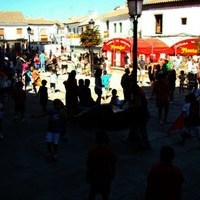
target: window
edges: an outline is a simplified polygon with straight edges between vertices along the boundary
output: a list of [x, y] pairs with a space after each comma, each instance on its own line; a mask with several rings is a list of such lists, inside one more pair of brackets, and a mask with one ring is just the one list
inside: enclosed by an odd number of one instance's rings
[[22, 33], [22, 28], [18, 28], [16, 29], [17, 35], [21, 35]]
[[114, 33], [117, 33], [117, 25], [118, 24], [114, 23]]
[[122, 33], [122, 22], [119, 23], [120, 29], [120, 33]]
[[163, 19], [163, 15], [161, 14], [157, 15], [155, 15], [155, 25], [156, 23], [155, 32], [157, 34], [162, 34]]
[[187, 18], [181, 18], [181, 23], [182, 25], [186, 25], [187, 23]]
[[4, 28], [0, 28], [0, 36], [4, 36]]

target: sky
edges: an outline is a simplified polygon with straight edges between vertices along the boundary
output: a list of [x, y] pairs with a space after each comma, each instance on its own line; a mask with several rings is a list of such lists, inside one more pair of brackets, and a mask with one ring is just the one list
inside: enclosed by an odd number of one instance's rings
[[68, 20], [69, 17], [86, 15], [87, 14], [94, 10], [97, 10], [98, 14], [103, 14], [112, 10], [116, 7], [122, 5], [126, 4], [126, 0], [0, 0], [0, 11], [21, 11], [23, 14], [25, 18], [45, 18], [51, 20], [55, 20], [64, 21]]

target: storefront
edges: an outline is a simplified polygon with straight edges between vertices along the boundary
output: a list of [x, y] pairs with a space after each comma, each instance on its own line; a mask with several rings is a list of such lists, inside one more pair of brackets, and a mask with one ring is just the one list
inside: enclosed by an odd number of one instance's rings
[[175, 55], [188, 56], [192, 56], [199, 55], [200, 53], [200, 38], [190, 38], [192, 39], [188, 39], [180, 41], [175, 44], [171, 47], [173, 54], [173, 55], [177, 56]]
[[[114, 38], [104, 43], [102, 50], [108, 58], [109, 61], [110, 59], [111, 66], [117, 66], [124, 67], [128, 58], [128, 63], [132, 63], [132, 51], [133, 43], [132, 38]], [[138, 38], [138, 50], [137, 54], [139, 55], [143, 54], [147, 62], [151, 59], [155, 60], [157, 59], [163, 54], [165, 55], [170, 54], [171, 49], [165, 43], [158, 39], [152, 38], [145, 39], [141, 38]]]

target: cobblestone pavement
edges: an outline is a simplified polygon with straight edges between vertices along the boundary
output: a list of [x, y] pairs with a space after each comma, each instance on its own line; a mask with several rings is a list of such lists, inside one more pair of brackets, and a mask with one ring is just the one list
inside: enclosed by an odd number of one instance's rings
[[[5, 105], [5, 111], [6, 115], [5, 122], [5, 138], [0, 144], [0, 200], [86, 200], [88, 195], [88, 185], [85, 180], [85, 165], [87, 154], [89, 149], [94, 146], [94, 136], [95, 130], [83, 130], [74, 123], [70, 123], [67, 130], [69, 141], [67, 142], [61, 141], [60, 146], [60, 159], [56, 162], [49, 162], [45, 159], [46, 149], [44, 138], [46, 130], [47, 119], [31, 119], [31, 113], [38, 113], [42, 110], [38, 105], [38, 98], [29, 93], [27, 99], [26, 122], [13, 121], [13, 101], [11, 98]], [[148, 103], [151, 116], [148, 126], [148, 131], [150, 140], [152, 147], [152, 151], [140, 151], [121, 141], [128, 136], [128, 129], [113, 132], [112, 130], [108, 132], [111, 139], [111, 144], [118, 155], [118, 159], [116, 177], [113, 182], [110, 200], [144, 200], [145, 182], [146, 176], [148, 171], [151, 167], [159, 158], [159, 151], [161, 146], [165, 144], [172, 145], [175, 149], [176, 153], [175, 164], [181, 168], [187, 181], [183, 184], [183, 200], [200, 200], [200, 149], [197, 140], [193, 137], [183, 146], [176, 145], [179, 138], [179, 134], [169, 135], [166, 132], [167, 129], [180, 112], [182, 105], [184, 101], [184, 97], [179, 95], [176, 91], [174, 104], [170, 104], [169, 124], [161, 126], [158, 122], [157, 113], [154, 99], [148, 99]], [[51, 104], [51, 100], [58, 97], [64, 100], [64, 89], [62, 83], [68, 76], [60, 76], [57, 87], [61, 91], [50, 95], [49, 107]], [[120, 96], [121, 92], [119, 80], [122, 74], [118, 73], [113, 75], [111, 82], [111, 87], [118, 89]], [[151, 95], [151, 89], [146, 83], [143, 87], [148, 97]], [[42, 77], [48, 79], [47, 73]], [[94, 86], [92, 81], [91, 88]], [[83, 77], [79, 75], [78, 78]]]

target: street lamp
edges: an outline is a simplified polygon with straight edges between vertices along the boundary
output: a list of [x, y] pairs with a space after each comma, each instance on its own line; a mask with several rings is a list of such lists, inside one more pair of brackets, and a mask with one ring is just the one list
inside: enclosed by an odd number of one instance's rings
[[[90, 53], [89, 51], [90, 55], [90, 65], [91, 75], [93, 78], [94, 74], [93, 59], [93, 47], [92, 45], [89, 49]], [[90, 28], [92, 32], [93, 31], [95, 23], [92, 18], [89, 22], [89, 30]]]
[[28, 46], [29, 54], [31, 51], [31, 46], [30, 42], [31, 28], [29, 27], [27, 28], [28, 38], [28, 44], [29, 42]]
[[143, 0], [127, 0], [127, 1], [129, 12], [130, 17], [133, 18], [133, 46], [132, 50], [133, 62], [133, 69], [132, 73], [133, 77], [133, 84], [136, 85], [137, 83], [137, 64], [138, 66], [137, 57], [137, 31], [138, 19], [141, 15], [142, 11]]

